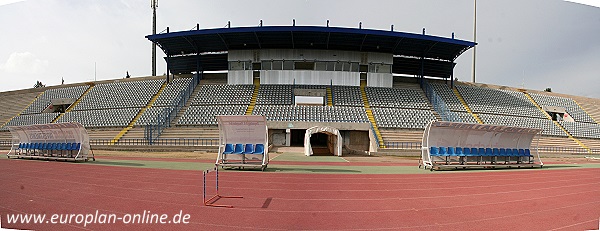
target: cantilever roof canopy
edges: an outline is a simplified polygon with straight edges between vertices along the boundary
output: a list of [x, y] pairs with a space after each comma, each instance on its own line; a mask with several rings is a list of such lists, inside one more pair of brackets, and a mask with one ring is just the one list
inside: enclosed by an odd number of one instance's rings
[[[304, 26], [266, 26], [262, 27], [247, 27], [210, 29], [183, 31], [151, 35], [145, 37], [155, 43], [170, 57], [169, 61], [173, 73], [188, 73], [196, 71], [197, 64], [203, 71], [214, 70], [227, 70], [227, 55], [222, 53], [231, 50], [264, 49], [313, 49], [389, 53], [394, 54], [393, 72], [399, 74], [408, 74], [415, 75], [420, 73], [420, 59], [424, 57], [426, 70], [425, 75], [437, 77], [447, 77], [451, 75], [455, 59], [461, 54], [470, 48], [476, 45], [476, 43], [457, 39], [401, 32], [351, 28]], [[419, 68], [414, 68], [415, 62], [419, 62]], [[197, 63], [197, 55], [201, 57]]]

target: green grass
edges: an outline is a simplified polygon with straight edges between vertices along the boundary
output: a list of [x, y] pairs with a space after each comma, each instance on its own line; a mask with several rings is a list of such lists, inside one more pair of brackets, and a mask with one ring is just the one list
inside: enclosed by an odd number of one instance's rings
[[272, 159], [272, 160], [281, 161], [288, 161], [309, 162], [346, 162], [345, 160], [340, 157], [335, 156], [331, 155], [323, 156], [307, 156], [303, 154], [305, 153], [295, 153], [289, 152], [291, 153], [284, 153]]
[[[588, 163], [578, 164], [559, 164], [545, 165], [544, 168], [526, 169], [505, 169], [483, 170], [479, 169], [469, 170], [430, 171], [421, 169], [416, 166], [338, 166], [320, 165], [316, 162], [347, 162], [343, 159], [335, 156], [305, 156], [301, 153], [286, 153], [274, 158], [276, 160], [290, 161], [315, 162], [315, 165], [293, 165], [293, 163], [287, 164], [269, 164], [265, 172], [280, 173], [305, 173], [328, 174], [433, 174], [456, 173], [490, 171], [546, 171], [560, 169], [591, 168], [600, 168], [600, 164], [592, 164]], [[76, 164], [86, 164], [107, 166], [162, 169], [181, 170], [205, 170], [214, 167], [214, 163], [190, 162], [165, 161], [149, 160], [105, 160], [100, 158], [95, 161], [82, 162]], [[12, 159], [16, 161], [39, 161], [37, 160], [22, 160]], [[7, 159], [6, 155], [0, 155], [0, 159]], [[229, 170], [233, 172], [239, 170]]]

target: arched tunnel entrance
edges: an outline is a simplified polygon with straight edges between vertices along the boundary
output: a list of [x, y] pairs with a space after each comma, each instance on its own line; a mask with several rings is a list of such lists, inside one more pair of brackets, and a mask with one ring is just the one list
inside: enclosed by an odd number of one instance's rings
[[324, 126], [324, 127], [319, 126], [315, 126], [310, 128], [306, 130], [304, 142], [305, 155], [309, 156], [312, 155], [333, 155], [342, 156], [342, 138], [340, 133], [338, 129], [331, 127]]
[[312, 146], [313, 155], [318, 156], [325, 156], [332, 155], [332, 153], [330, 149], [329, 148], [330, 145], [328, 145], [329, 138], [329, 134], [323, 133], [313, 133], [310, 139], [311, 148]]

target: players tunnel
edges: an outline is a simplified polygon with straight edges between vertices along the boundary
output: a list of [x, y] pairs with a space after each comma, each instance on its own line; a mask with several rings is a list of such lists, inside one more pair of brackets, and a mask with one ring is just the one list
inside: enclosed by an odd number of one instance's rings
[[304, 149], [305, 155], [309, 156], [314, 155], [330, 155], [332, 154], [338, 156], [342, 156], [342, 137], [339, 130], [335, 128], [326, 126], [316, 126], [310, 128], [306, 130], [304, 141]]

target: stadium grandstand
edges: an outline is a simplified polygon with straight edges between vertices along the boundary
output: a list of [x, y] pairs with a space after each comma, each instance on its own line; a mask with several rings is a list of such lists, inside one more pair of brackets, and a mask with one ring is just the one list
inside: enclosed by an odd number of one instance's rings
[[[261, 26], [236, 28], [198, 29], [145, 36], [160, 47], [166, 55], [167, 75], [110, 80], [13, 91], [0, 93], [0, 146], [12, 145], [8, 126], [69, 122], [79, 122], [88, 130], [92, 147], [98, 149], [178, 147], [188, 149], [217, 150], [219, 135], [215, 115], [262, 115], [266, 117], [269, 129], [269, 146], [302, 146], [306, 129], [315, 126], [337, 127], [342, 135], [344, 152], [365, 153], [374, 145], [379, 153], [419, 153], [425, 126], [432, 120], [512, 126], [543, 129], [539, 141], [539, 151], [543, 153], [600, 153], [600, 100], [527, 89], [454, 81], [453, 70], [456, 58], [477, 44], [472, 42], [428, 35], [357, 28], [302, 26]], [[313, 146], [328, 146], [327, 136], [314, 136]]]

